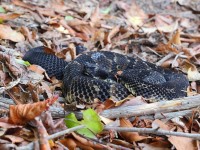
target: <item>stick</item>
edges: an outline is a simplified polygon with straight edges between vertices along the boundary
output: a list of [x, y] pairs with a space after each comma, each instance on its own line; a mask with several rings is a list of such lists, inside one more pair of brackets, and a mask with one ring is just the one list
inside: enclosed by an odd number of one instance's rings
[[195, 108], [200, 106], [200, 95], [198, 95], [196, 96], [186, 97], [184, 98], [167, 101], [162, 101], [154, 103], [148, 104], [139, 105], [135, 106], [131, 106], [121, 107], [105, 110], [99, 114], [102, 116], [108, 118], [114, 118], [127, 117], [138, 116], [151, 115], [157, 113], [165, 113], [175, 111], [185, 110]]
[[198, 140], [200, 140], [200, 134], [185, 133], [181, 132], [177, 132], [169, 131], [161, 129], [147, 128], [136, 128], [132, 127], [134, 128], [120, 127], [105, 127], [104, 130], [114, 130], [120, 132], [136, 132], [148, 134], [164, 135], [170, 135], [184, 137], [190, 138]]
[[156, 63], [157, 66], [161, 66], [164, 62], [174, 56], [176, 55], [172, 53], [170, 53], [164, 57]]
[[[51, 135], [47, 137], [48, 140], [53, 139], [59, 137], [68, 133], [70, 133], [79, 129], [81, 129], [85, 127], [84, 125], [79, 125], [81, 126], [72, 127], [74, 128], [67, 129], [63, 131], [61, 131], [57, 133]], [[39, 140], [32, 142], [29, 144], [25, 146], [18, 147], [17, 150], [21, 150], [34, 149], [34, 146], [35, 142], [39, 142], [37, 141]]]

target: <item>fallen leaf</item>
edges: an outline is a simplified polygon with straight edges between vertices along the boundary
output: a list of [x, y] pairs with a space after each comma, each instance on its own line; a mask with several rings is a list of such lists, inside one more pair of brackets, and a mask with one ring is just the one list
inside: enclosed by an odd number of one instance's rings
[[[195, 148], [194, 143], [196, 142], [193, 139], [185, 137], [169, 136], [168, 135], [168, 140], [175, 146], [177, 150], [194, 150]], [[169, 131], [173, 128], [169, 126], [163, 122], [157, 119], [153, 121], [152, 126], [161, 128], [162, 129]]]
[[79, 147], [83, 145], [84, 145], [83, 149], [84, 148], [92, 147], [98, 149], [106, 149], [106, 146], [99, 144], [95, 142], [89, 140], [78, 135], [79, 134], [72, 133], [73, 137], [76, 139], [78, 139], [76, 140], [82, 144], [80, 146], [78, 142], [77, 144]]
[[9, 26], [0, 24], [0, 39], [6, 39], [10, 40], [14, 42], [21, 42], [25, 40], [25, 38], [21, 33], [14, 30]]
[[[131, 143], [135, 142], [136, 141], [140, 141], [144, 139], [146, 139], [149, 137], [141, 136], [136, 132], [119, 132], [120, 136], [121, 136], [127, 141]], [[125, 127], [132, 128], [133, 126], [129, 120], [122, 118], [120, 120], [120, 127]]]
[[90, 25], [91, 23], [92, 28], [93, 27], [97, 24], [100, 19], [99, 6], [97, 5], [95, 9], [90, 18], [91, 20]]
[[11, 14], [0, 14], [0, 20], [11, 20], [19, 17], [20, 15], [21, 14], [13, 13]]
[[86, 109], [88, 110], [83, 111], [83, 119], [82, 121], [78, 121], [77, 118], [76, 118], [74, 113], [71, 113], [65, 117], [65, 122], [68, 128], [71, 128], [76, 126], [81, 125], [81, 124], [86, 126], [86, 128], [81, 129], [77, 130], [78, 133], [87, 137], [94, 138], [96, 138], [96, 134], [100, 133], [103, 129], [103, 124], [101, 122], [99, 117], [95, 111], [91, 109]]
[[60, 142], [65, 146], [70, 149], [75, 149], [77, 147], [76, 140], [72, 138], [65, 138], [58, 141]]
[[67, 128], [63, 120], [65, 119], [62, 118], [54, 120], [56, 119], [53, 119], [52, 115], [50, 111], [46, 111], [46, 112], [41, 114], [41, 118], [43, 123], [45, 127], [48, 132], [48, 134], [53, 134], [67, 129]]
[[57, 96], [56, 96], [51, 99], [48, 99], [44, 101], [31, 104], [24, 104], [14, 105], [10, 105], [9, 112], [9, 118], [8, 122], [14, 124], [21, 124], [21, 125], [25, 124], [29, 121], [34, 119], [35, 117], [40, 115], [41, 113], [49, 108], [49, 106], [53, 104], [58, 98]]
[[174, 44], [181, 45], [180, 34], [180, 30], [177, 30], [170, 40], [169, 40], [168, 44]]
[[171, 16], [167, 16], [159, 15], [157, 14], [155, 17], [155, 22], [156, 28], [160, 31], [164, 32], [169, 33], [173, 32], [178, 29], [178, 20], [173, 20]]
[[148, 14], [147, 16], [144, 11], [133, 1], [132, 1], [131, 5], [127, 12], [125, 13], [125, 17], [126, 16], [128, 20], [135, 29], [138, 29], [138, 26], [142, 26], [144, 22], [144, 20], [148, 18]]

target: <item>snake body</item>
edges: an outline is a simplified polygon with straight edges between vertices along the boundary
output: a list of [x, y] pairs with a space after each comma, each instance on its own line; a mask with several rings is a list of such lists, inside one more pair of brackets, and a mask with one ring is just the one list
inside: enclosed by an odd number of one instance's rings
[[55, 76], [59, 79], [63, 79], [63, 92], [66, 98], [67, 103], [78, 102], [92, 102], [96, 98], [102, 101], [104, 101], [112, 96], [118, 100], [122, 100], [130, 94], [139, 95], [149, 99], [163, 100], [165, 99], [170, 100], [172, 99], [186, 96], [186, 91], [189, 84], [188, 80], [182, 73], [178, 73], [171, 70], [164, 69], [155, 65], [151, 63], [116, 53], [107, 51], [89, 52], [82, 54], [72, 61], [70, 62], [66, 62], [62, 59], [57, 58], [55, 55], [47, 54], [43, 51], [44, 47], [38, 47], [30, 50], [26, 53], [23, 59], [28, 61], [33, 64], [37, 64], [43, 67], [47, 72], [49, 76]]

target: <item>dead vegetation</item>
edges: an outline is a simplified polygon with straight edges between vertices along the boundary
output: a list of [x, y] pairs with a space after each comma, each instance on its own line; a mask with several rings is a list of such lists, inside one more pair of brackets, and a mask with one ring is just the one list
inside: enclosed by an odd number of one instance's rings
[[[200, 78], [200, 35], [199, 31], [200, 23], [200, 3], [196, 0], [179, 0], [175, 1], [169, 0], [158, 1], [132, 0], [113, 1], [107, 0], [88, 0], [81, 1], [75, 0], [71, 1], [55, 0], [45, 1], [15, 0], [10, 1], [2, 0], [0, 8], [0, 109], [1, 114], [0, 123], [1, 130], [0, 149], [8, 149], [12, 148], [19, 149], [74, 149], [78, 147], [82, 149], [167, 149], [189, 150], [199, 149], [199, 138], [200, 124], [199, 122], [200, 86], [199, 82]], [[29, 49], [41, 45], [48, 47], [48, 51], [68, 61], [76, 58], [75, 45], [83, 45], [90, 51], [101, 50], [106, 50], [124, 54], [154, 63], [160, 66], [177, 70], [184, 73], [188, 78], [190, 82], [190, 86], [187, 92], [189, 97], [178, 99], [171, 101], [164, 101], [149, 104], [144, 98], [131, 96], [124, 100], [117, 102], [110, 99], [103, 103], [96, 100], [91, 107], [98, 113], [104, 126], [104, 130], [98, 134], [93, 138], [78, 134], [74, 131], [86, 127], [87, 123], [76, 127], [67, 129], [63, 118], [69, 113], [67, 107], [64, 111], [63, 101], [64, 99], [61, 92], [62, 82], [54, 78], [49, 78], [44, 69], [39, 66], [27, 63], [21, 59], [25, 52]], [[85, 109], [89, 106], [79, 104], [78, 109]], [[78, 112], [76, 114], [78, 118], [82, 117], [82, 113]]]

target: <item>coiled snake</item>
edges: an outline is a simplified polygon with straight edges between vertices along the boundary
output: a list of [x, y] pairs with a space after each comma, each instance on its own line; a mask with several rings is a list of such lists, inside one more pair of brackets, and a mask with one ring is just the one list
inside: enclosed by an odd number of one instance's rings
[[116, 99], [121, 100], [128, 96], [130, 94], [140, 95], [146, 98], [161, 100], [165, 99], [170, 100], [174, 98], [182, 97], [186, 96], [186, 90], [189, 84], [187, 78], [183, 74], [179, 73], [159, 67], [151, 63], [136, 59], [120, 54], [107, 51], [91, 52], [86, 53], [79, 56], [71, 62], [66, 62], [62, 59], [57, 58], [55, 55], [49, 54], [44, 53], [44, 47], [38, 47], [30, 50], [26, 53], [23, 59], [29, 61], [30, 63], [39, 65], [43, 67], [47, 72], [50, 77], [55, 76], [59, 79], [63, 79], [63, 92], [65, 96], [67, 103], [78, 102], [92, 102], [96, 98], [103, 101], [111, 97], [115, 97]]

